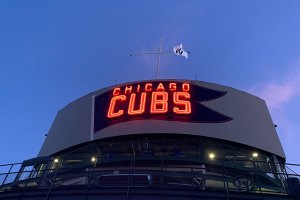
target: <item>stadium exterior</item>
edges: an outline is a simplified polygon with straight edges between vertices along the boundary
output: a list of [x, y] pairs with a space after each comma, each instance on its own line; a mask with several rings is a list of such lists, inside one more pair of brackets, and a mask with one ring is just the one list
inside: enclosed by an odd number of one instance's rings
[[122, 84], [98, 90], [82, 97], [71, 103], [59, 111], [41, 148], [38, 157], [19, 163], [0, 166], [0, 199], [165, 199], [300, 199], [300, 189], [299, 176], [291, 170], [285, 160], [285, 155], [264, 100], [245, 92], [221, 85], [198, 81], [184, 80], [150, 80]]

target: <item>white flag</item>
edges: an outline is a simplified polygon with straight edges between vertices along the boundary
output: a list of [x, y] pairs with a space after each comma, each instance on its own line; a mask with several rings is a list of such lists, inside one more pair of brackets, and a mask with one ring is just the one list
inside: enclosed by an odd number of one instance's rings
[[187, 59], [188, 59], [188, 51], [187, 53], [184, 49], [183, 51], [183, 47], [181, 43], [180, 45], [174, 46], [173, 50], [176, 55], [183, 56]]

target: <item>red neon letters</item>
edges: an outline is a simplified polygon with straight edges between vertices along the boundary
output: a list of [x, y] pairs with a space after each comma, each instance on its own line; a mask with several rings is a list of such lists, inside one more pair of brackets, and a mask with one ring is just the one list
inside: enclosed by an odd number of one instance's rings
[[130, 100], [128, 110], [128, 114], [131, 115], [136, 115], [141, 114], [145, 112], [146, 95], [146, 92], [143, 92], [141, 95], [141, 99], [139, 108], [138, 110], [134, 110], [134, 106], [136, 101], [136, 94], [134, 93], [133, 92], [130, 96]]
[[[176, 83], [173, 82], [169, 83], [159, 83], [158, 85], [150, 83], [126, 86], [121, 88], [114, 88], [113, 92], [113, 96], [110, 102], [107, 117], [112, 119], [124, 115], [126, 111], [128, 115], [139, 115], [143, 114], [147, 111], [151, 114], [164, 114], [170, 112], [172, 112], [176, 114], [185, 115], [191, 114], [192, 111], [190, 99], [190, 85], [187, 83]], [[168, 107], [173, 106], [173, 109]], [[147, 109], [147, 105], [149, 106]]]
[[152, 92], [152, 96], [151, 103], [150, 113], [156, 114], [163, 113], [169, 112], [168, 111], [168, 93], [163, 91], [159, 92]]
[[124, 114], [124, 110], [119, 110], [117, 111], [118, 112], [114, 111], [114, 109], [116, 106], [117, 101], [121, 101], [122, 102], [126, 101], [126, 96], [124, 95], [120, 95], [118, 96], [114, 96], [111, 100], [108, 112], [107, 117], [110, 118], [118, 117]]
[[[190, 101], [186, 101], [190, 99], [190, 94], [186, 92], [174, 92], [173, 96], [173, 100], [175, 105], [173, 109], [174, 113], [181, 114], [190, 114], [191, 112], [191, 105]], [[177, 106], [181, 106], [184, 108], [182, 109], [181, 109], [178, 107]]]

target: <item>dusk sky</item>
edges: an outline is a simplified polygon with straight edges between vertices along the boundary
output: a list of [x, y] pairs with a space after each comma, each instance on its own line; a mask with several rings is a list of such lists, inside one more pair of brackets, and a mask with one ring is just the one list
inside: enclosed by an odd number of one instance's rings
[[245, 91], [265, 99], [274, 122], [277, 126], [277, 132], [286, 154], [288, 163], [300, 163], [300, 122], [300, 0], [193, 0], [184, 1], [164, 0], [140, 1], [126, 0], [97, 1], [55, 0], [29, 0], [25, 1], [1, 0], [0, 5], [0, 132], [1, 136], [0, 157], [0, 164], [17, 162], [36, 157], [48, 131], [58, 111], [71, 102], [84, 95], [98, 89], [118, 83], [155, 78], [157, 57], [152, 55], [128, 56], [133, 52], [141, 53], [158, 51], [161, 35], [163, 36], [162, 51], [172, 51], [173, 46], [182, 43], [184, 48], [191, 52], [188, 59], [171, 54], [162, 55], [159, 78], [194, 79], [221, 84]]

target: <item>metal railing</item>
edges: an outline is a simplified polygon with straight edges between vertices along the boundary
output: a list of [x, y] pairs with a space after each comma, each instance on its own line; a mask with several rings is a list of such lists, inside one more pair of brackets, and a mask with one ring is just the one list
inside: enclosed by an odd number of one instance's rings
[[34, 189], [48, 189], [48, 197], [52, 190], [56, 188], [72, 186], [81, 186], [107, 188], [127, 188], [129, 194], [131, 188], [138, 187], [156, 187], [161, 189], [166, 188], [176, 189], [177, 188], [199, 190], [220, 190], [228, 193], [234, 191], [252, 193], [266, 194], [291, 195], [300, 197], [300, 176], [294, 172], [295, 168], [300, 170], [300, 165], [296, 164], [270, 164], [269, 162], [255, 161], [215, 161], [204, 163], [197, 163], [192, 160], [188, 165], [187, 161], [182, 163], [178, 162], [173, 164], [168, 157], [157, 157], [155, 159], [150, 159], [133, 156], [131, 157], [126, 157], [110, 159], [106, 157], [96, 157], [92, 160], [88, 159], [80, 159], [54, 160], [45, 162], [19, 163], [0, 165], [0, 192], [12, 191], [29, 188]]

